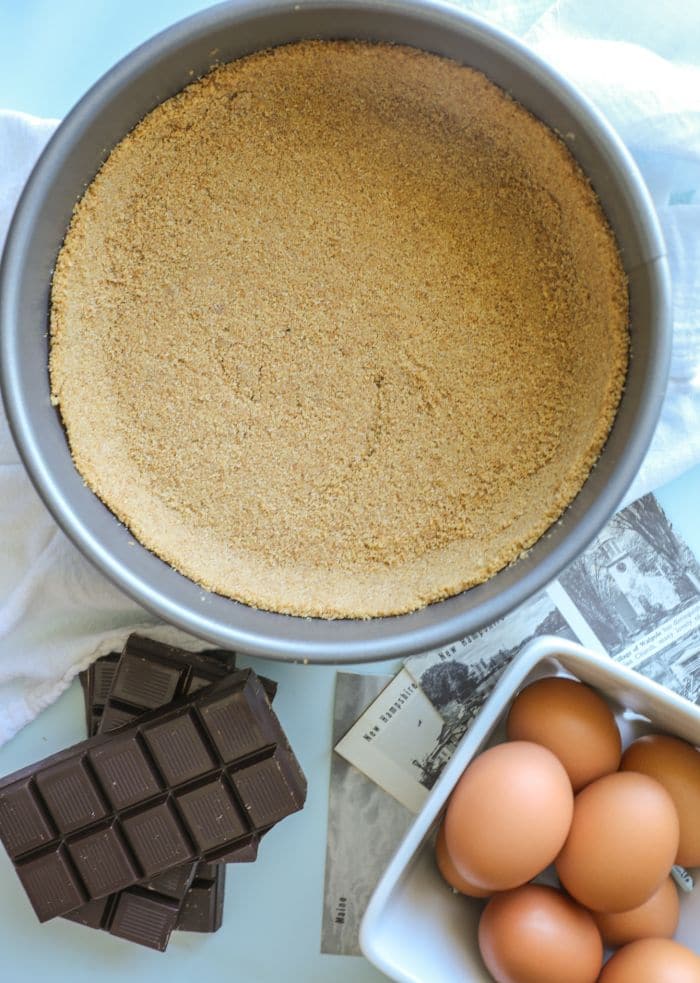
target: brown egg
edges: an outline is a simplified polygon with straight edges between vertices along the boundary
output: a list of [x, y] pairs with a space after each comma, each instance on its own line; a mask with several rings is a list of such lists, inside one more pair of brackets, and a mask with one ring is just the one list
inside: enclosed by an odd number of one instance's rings
[[603, 947], [599, 932], [590, 913], [553, 888], [540, 885], [525, 885], [517, 889], [500, 894], [489, 901], [480, 919], [478, 934], [479, 947], [486, 967], [498, 983], [593, 983], [597, 980], [603, 957]]
[[574, 680], [562, 677], [551, 677], [536, 681], [521, 691], [512, 704], [507, 721], [507, 734], [509, 739], [530, 741], [543, 745], [553, 752], [563, 764], [576, 792], [597, 778], [616, 771], [619, 767], [621, 752], [621, 738], [612, 712], [601, 696], [588, 686]]
[[700, 957], [686, 947], [675, 941], [666, 939], [643, 939], [628, 944], [615, 953], [604, 967], [599, 979], [599, 983], [700, 983]]
[[458, 782], [449, 800], [445, 820], [446, 845], [455, 868], [468, 882], [490, 892], [509, 889], [525, 883], [551, 863], [559, 852], [569, 831], [573, 810], [573, 795], [570, 782], [562, 765], [549, 750], [530, 742], [509, 742], [492, 747], [473, 760]]
[[457, 871], [449, 855], [446, 843], [444, 821], [439, 828], [435, 846], [435, 854], [437, 866], [445, 881], [455, 890], [466, 895], [477, 898], [487, 897], [491, 892], [484, 890], [472, 884]]
[[667, 877], [656, 892], [643, 904], [633, 909], [624, 912], [612, 914], [593, 913], [594, 919], [606, 944], [613, 947], [621, 946], [639, 939], [652, 937], [663, 938], [672, 938], [677, 928], [680, 910], [678, 893], [672, 878]]
[[672, 799], [659, 783], [644, 775], [620, 772], [601, 778], [584, 788], [576, 797], [570, 833], [556, 863], [556, 869], [563, 886], [579, 902], [596, 912], [623, 912], [639, 906], [651, 897], [668, 875], [677, 853], [679, 830], [678, 818]]
[[659, 781], [667, 790], [676, 805], [680, 823], [680, 840], [676, 863], [692, 867], [700, 865], [700, 752], [689, 744], [676, 738], [663, 735], [647, 735], [633, 742], [624, 753], [621, 766], [622, 770], [643, 773]]

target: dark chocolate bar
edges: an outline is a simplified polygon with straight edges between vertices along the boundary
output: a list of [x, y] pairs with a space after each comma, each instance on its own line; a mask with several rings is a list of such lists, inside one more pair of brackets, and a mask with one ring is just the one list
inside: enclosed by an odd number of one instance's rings
[[191, 932], [210, 933], [218, 931], [222, 923], [226, 869], [226, 865], [222, 863], [212, 864], [198, 864], [195, 879], [186, 893], [177, 924], [177, 929]]
[[[109, 655], [97, 660], [82, 677], [87, 721], [96, 721], [98, 732], [109, 730], [110, 716], [103, 725], [102, 716], [112, 683], [116, 679], [116, 693], [127, 691], [129, 708], [123, 707], [129, 719], [136, 719], [135, 708], [153, 701], [152, 694], [162, 689], [162, 680], [177, 672], [179, 678], [169, 687], [184, 696], [220, 678], [223, 664], [229, 672], [235, 668], [235, 655], [221, 650], [209, 650], [199, 653], [187, 652], [133, 633], [126, 642], [123, 652]], [[141, 886], [149, 889], [148, 903], [152, 915], [143, 918], [141, 930], [129, 936], [130, 940], [163, 951], [173, 929], [203, 931], [206, 924], [220, 925], [223, 911], [225, 872], [224, 865], [188, 864]], [[82, 924], [124, 936], [123, 927], [132, 921], [119, 916], [132, 909], [143, 912], [147, 898], [140, 889], [127, 889], [125, 895], [137, 890], [137, 903], [125, 898], [119, 903], [117, 894], [79, 908], [65, 917]], [[229, 862], [251, 862], [257, 858], [256, 841], [235, 851], [224, 859]], [[276, 692], [276, 683], [261, 677], [261, 681], [271, 701]], [[183, 875], [173, 888], [163, 882], [174, 877], [179, 870]], [[196, 867], [198, 872], [191, 889], [186, 888]], [[118, 696], [112, 703], [112, 711], [120, 709]], [[191, 890], [191, 904], [186, 903]], [[109, 684], [105, 685], [108, 672]]]
[[41, 922], [145, 881], [190, 861], [216, 862], [239, 846], [245, 846], [284, 817], [303, 807], [307, 783], [260, 683], [253, 670], [241, 670], [177, 702], [171, 709], [152, 711], [114, 734], [100, 734], [0, 780], [0, 836]]
[[[118, 689], [136, 690], [136, 696], [131, 705], [150, 702], [153, 694], [161, 688], [163, 679], [179, 674], [174, 689], [182, 695], [212, 683], [235, 668], [235, 655], [220, 650], [192, 653], [134, 634], [128, 638], [122, 653], [112, 653], [97, 660], [81, 675], [88, 726], [106, 732], [112, 728], [103, 726], [102, 716], [113, 683], [116, 679]], [[148, 947], [164, 951], [173, 930], [178, 926], [184, 901], [200, 865], [190, 862], [136, 888], [131, 888], [77, 909], [64, 917], [87, 926], [103, 930]], [[203, 905], [202, 891], [198, 889], [197, 897]], [[253, 860], [258, 850], [253, 844]], [[239, 859], [246, 861], [249, 857], [245, 855]]]
[[[225, 879], [225, 864], [189, 864], [171, 871], [137, 888], [131, 888], [81, 907], [64, 917], [90, 927], [105, 930], [139, 944], [164, 951], [173, 929], [201, 932], [216, 931], [222, 922]], [[235, 655], [219, 650], [191, 653], [135, 634], [129, 637], [122, 653], [112, 653], [96, 661], [82, 676], [86, 715], [90, 733], [106, 731], [115, 723], [114, 712], [123, 712], [127, 718], [116, 721], [121, 724], [137, 717], [136, 708], [153, 702], [153, 694], [163, 689], [162, 679], [171, 679], [168, 688], [184, 695], [220, 678], [223, 664], [229, 672], [235, 668]], [[244, 862], [255, 860], [257, 853], [257, 843], [252, 843], [231, 854], [230, 861]], [[103, 711], [109, 700], [111, 686], [117, 675], [116, 695], [111, 704], [111, 714], [102, 726]], [[272, 680], [261, 680], [270, 698], [275, 697], [276, 685]], [[128, 697], [120, 707], [119, 693]], [[118, 673], [118, 662], [121, 657], [123, 664]]]

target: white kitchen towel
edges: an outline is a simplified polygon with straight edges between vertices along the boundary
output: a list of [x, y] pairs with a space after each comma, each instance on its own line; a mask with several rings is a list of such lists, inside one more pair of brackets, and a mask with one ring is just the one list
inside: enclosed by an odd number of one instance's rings
[[[560, 0], [554, 4], [545, 0], [474, 0], [469, 8], [524, 39], [578, 85], [608, 116], [637, 160], [654, 198], [666, 236], [673, 278], [675, 312], [672, 378], [658, 431], [628, 501], [663, 483], [700, 460], [700, 110], [700, 23], [696, 5], [686, 0], [661, 4], [636, 0]], [[0, 743], [4, 742], [61, 693], [79, 669], [121, 642], [136, 627], [196, 649], [201, 643], [161, 625], [98, 574], [59, 531], [35, 494], [19, 463], [4, 417], [0, 413]], [[9, 112], [0, 114], [0, 243], [4, 237], [14, 204], [30, 168], [56, 123]]]
[[[0, 745], [6, 741], [60, 695], [77, 673], [99, 655], [120, 647], [131, 630], [146, 630], [150, 636], [197, 651], [206, 644], [157, 621], [99, 574], [83, 557], [58, 528], [33, 489], [19, 461], [3, 410], [0, 406]], [[57, 123], [20, 114], [0, 111], [0, 249], [16, 200], [34, 162]]]

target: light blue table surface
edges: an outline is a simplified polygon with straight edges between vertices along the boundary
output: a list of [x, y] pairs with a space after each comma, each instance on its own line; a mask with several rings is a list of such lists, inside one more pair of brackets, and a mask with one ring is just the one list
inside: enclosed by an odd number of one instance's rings
[[[334, 668], [287, 666], [242, 659], [281, 683], [276, 707], [310, 780], [307, 807], [270, 834], [256, 864], [229, 867], [224, 926], [214, 937], [176, 935], [165, 955], [150, 952], [61, 920], [39, 927], [3, 851], [0, 860], [0, 983], [44, 981], [55, 983], [118, 983], [166, 978], [171, 983], [190, 983], [207, 978], [244, 983], [367, 983], [384, 978], [361, 958], [321, 956], [319, 950], [334, 675]], [[43, 116], [61, 117], [99, 75], [137, 44], [174, 21], [208, 5], [204, 0], [0, 0], [0, 106]], [[0, 751], [0, 775], [83, 738], [82, 697], [77, 683], [52, 707]], [[700, 553], [700, 472], [699, 466], [659, 491], [659, 499], [679, 533]], [[386, 664], [373, 669], [386, 671]]]

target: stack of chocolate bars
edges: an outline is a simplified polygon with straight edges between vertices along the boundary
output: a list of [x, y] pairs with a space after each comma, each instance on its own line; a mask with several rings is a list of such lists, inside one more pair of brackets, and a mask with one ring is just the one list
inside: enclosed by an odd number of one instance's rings
[[303, 807], [307, 783], [271, 705], [277, 685], [248, 670], [237, 670], [231, 652], [190, 653], [132, 634], [121, 653], [113, 653], [97, 661], [82, 676], [89, 739], [0, 780], [0, 836], [40, 922], [59, 916], [163, 952], [173, 931], [215, 932], [222, 922], [226, 864], [255, 861], [260, 838], [281, 819]]

